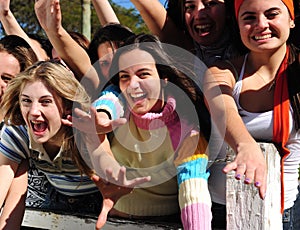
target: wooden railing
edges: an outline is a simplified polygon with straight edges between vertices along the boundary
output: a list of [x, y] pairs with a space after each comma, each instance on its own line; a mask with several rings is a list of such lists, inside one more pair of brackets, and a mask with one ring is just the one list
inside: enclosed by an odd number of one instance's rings
[[[235, 172], [233, 171], [227, 174], [227, 192], [226, 196], [227, 218], [227, 230], [278, 230], [282, 229], [282, 217], [280, 211], [281, 192], [280, 181], [280, 157], [278, 152], [274, 145], [269, 143], [259, 143], [260, 146], [265, 156], [268, 168], [267, 185], [267, 191], [264, 201], [259, 196], [258, 189], [253, 184], [247, 185], [241, 179], [240, 181], [235, 179]], [[227, 153], [230, 159], [234, 159], [235, 154], [232, 149], [228, 148]]]
[[[243, 180], [237, 181], [234, 176], [234, 171], [227, 174], [227, 192], [226, 196], [227, 202], [227, 230], [278, 230], [282, 229], [282, 219], [280, 211], [280, 157], [274, 145], [269, 143], [259, 143], [265, 157], [268, 167], [267, 188], [267, 192], [264, 200], [260, 199], [257, 188], [253, 184], [249, 185], [244, 184]], [[32, 227], [42, 229], [60, 230], [63, 229], [68, 230], [83, 229], [81, 230], [95, 229], [96, 217], [81, 217], [69, 215], [64, 215], [27, 209], [23, 221], [23, 226]], [[139, 229], [181, 229], [181, 227], [176, 225], [170, 226], [171, 224], [132, 221], [128, 221], [117, 219], [109, 219], [107, 223], [103, 229], [132, 229], [130, 230]], [[228, 159], [234, 159], [235, 155], [234, 150], [227, 148]]]

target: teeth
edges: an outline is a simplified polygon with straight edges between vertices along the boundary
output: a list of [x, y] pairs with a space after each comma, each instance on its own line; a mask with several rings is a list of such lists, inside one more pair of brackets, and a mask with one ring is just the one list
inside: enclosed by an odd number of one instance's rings
[[259, 36], [255, 36], [255, 39], [258, 40], [266, 39], [271, 38], [271, 34], [266, 34], [268, 35]]
[[34, 124], [40, 124], [44, 122], [38, 121], [30, 121]]
[[136, 94], [131, 94], [132, 99], [133, 98], [137, 98], [142, 97], [146, 94], [142, 93], [134, 93]]
[[196, 28], [202, 30], [200, 29], [205, 29], [211, 26], [208, 24], [204, 24], [206, 25], [197, 25]]

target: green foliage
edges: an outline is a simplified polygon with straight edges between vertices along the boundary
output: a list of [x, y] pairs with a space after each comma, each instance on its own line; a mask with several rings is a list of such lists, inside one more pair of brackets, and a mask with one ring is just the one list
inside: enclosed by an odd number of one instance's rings
[[[45, 34], [39, 24], [34, 11], [34, 1], [30, 0], [11, 0], [11, 10], [15, 16], [17, 20], [26, 33], [36, 33], [40, 35], [45, 35]], [[62, 12], [63, 22], [63, 26], [66, 30], [71, 31], [82, 32], [82, 11], [81, 4], [82, 0], [74, 0], [72, 1], [62, 0], [60, 1]], [[149, 31], [138, 12], [133, 8], [127, 9], [121, 6], [114, 3], [111, 3], [121, 23], [132, 29], [134, 33], [149, 32]], [[91, 3], [91, 34], [93, 35], [96, 30], [101, 26], [96, 14], [95, 10]], [[1, 28], [0, 34], [5, 34], [3, 30], [1, 24]]]
[[119, 19], [121, 24], [125, 25], [130, 28], [133, 32], [138, 33], [140, 33], [145, 32], [145, 33], [149, 32], [149, 31], [146, 25], [138, 12], [133, 8], [131, 8], [127, 9], [116, 4], [112, 4], [112, 6], [117, 15]]

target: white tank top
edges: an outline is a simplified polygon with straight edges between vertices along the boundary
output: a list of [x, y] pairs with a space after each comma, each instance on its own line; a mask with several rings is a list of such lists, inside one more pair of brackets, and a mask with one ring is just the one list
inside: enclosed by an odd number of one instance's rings
[[[242, 88], [243, 79], [247, 57], [249, 55], [245, 55], [244, 62], [238, 79], [234, 87], [233, 92], [233, 96], [237, 106], [239, 113], [241, 116], [243, 121], [251, 135], [258, 141], [268, 142], [272, 142], [273, 132], [273, 111], [269, 111], [260, 113], [249, 112], [243, 109], [239, 102], [240, 95]], [[300, 160], [300, 130], [296, 131], [295, 128], [292, 116], [292, 109], [290, 106], [290, 135], [286, 147], [290, 150], [290, 154], [286, 158], [284, 162], [284, 208], [286, 209], [292, 207], [297, 196], [298, 192], [297, 188], [299, 183], [298, 180], [298, 171]]]

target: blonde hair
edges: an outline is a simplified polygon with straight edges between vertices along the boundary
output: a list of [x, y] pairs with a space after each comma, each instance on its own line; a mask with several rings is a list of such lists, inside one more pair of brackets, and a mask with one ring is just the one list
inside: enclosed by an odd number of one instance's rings
[[[88, 111], [90, 106], [90, 98], [81, 84], [67, 69], [60, 64], [49, 61], [40, 61], [31, 66], [24, 71], [20, 73], [10, 81], [4, 94], [3, 99], [0, 105], [4, 116], [4, 120], [6, 124], [19, 125], [24, 125], [26, 124], [21, 114], [20, 103], [20, 96], [26, 84], [38, 81], [40, 81], [52, 92], [58, 97], [60, 97], [62, 101], [61, 111], [70, 110], [75, 107], [79, 108], [85, 111]], [[70, 155], [78, 167], [80, 171], [86, 173], [87, 175], [91, 175], [92, 171], [86, 164], [81, 157], [75, 142], [74, 135], [78, 135], [78, 132], [74, 133], [72, 127], [65, 126], [65, 133], [64, 148], [66, 151], [62, 154]], [[63, 116], [65, 115], [63, 111]]]

